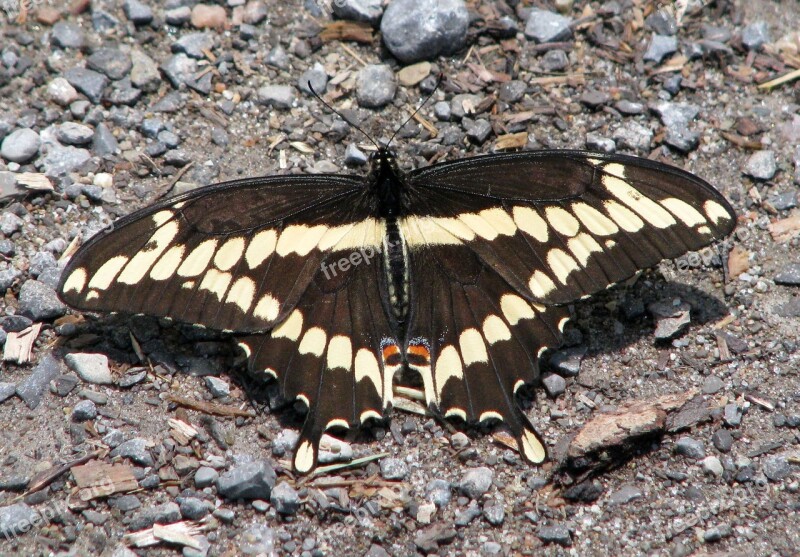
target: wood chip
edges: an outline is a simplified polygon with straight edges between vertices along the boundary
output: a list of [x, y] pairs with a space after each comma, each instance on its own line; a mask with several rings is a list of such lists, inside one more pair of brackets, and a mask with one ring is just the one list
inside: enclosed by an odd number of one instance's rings
[[167, 400], [186, 407], [192, 409], [208, 414], [224, 416], [231, 416], [252, 417], [256, 415], [253, 411], [240, 409], [239, 407], [206, 402], [188, 398], [177, 395], [171, 394], [167, 396]]
[[79, 490], [79, 497], [83, 502], [107, 496], [116, 493], [132, 491], [139, 488], [131, 466], [122, 464], [111, 464], [99, 462], [93, 462], [72, 468], [72, 473]]
[[169, 418], [168, 423], [170, 427], [170, 433], [174, 440], [181, 445], [185, 446], [198, 435], [198, 431], [196, 428], [182, 420], [173, 418]]
[[192, 537], [202, 533], [202, 527], [196, 523], [185, 521], [164, 525], [154, 524], [152, 528], [147, 529], [127, 534], [123, 536], [123, 540], [129, 545], [140, 548], [153, 546], [163, 542], [167, 542], [200, 550], [202, 546], [199, 540]]
[[319, 35], [320, 40], [324, 42], [339, 41], [352, 41], [365, 44], [371, 44], [374, 39], [373, 30], [370, 24], [362, 22], [347, 21], [342, 20], [329, 23], [325, 25]]
[[41, 173], [25, 172], [15, 175], [17, 185], [21, 186], [28, 190], [35, 191], [50, 192], [54, 191], [54, 187], [47, 176]]
[[531, 85], [540, 85], [545, 86], [566, 84], [572, 87], [576, 87], [585, 84], [584, 73], [575, 73], [559, 76], [553, 76], [534, 78], [530, 79], [528, 83]]
[[528, 139], [528, 132], [521, 132], [517, 133], [507, 134], [498, 137], [494, 147], [498, 150], [515, 149], [523, 148], [527, 145]]
[[315, 153], [315, 149], [308, 144], [304, 142], [300, 141], [292, 141], [288, 144], [298, 151], [305, 154], [311, 154]]
[[403, 85], [407, 87], [411, 87], [416, 85], [430, 75], [432, 66], [430, 62], [425, 61], [409, 65], [402, 68], [397, 74], [398, 81]]
[[761, 150], [765, 147], [760, 141], [749, 139], [733, 133], [723, 131], [719, 133], [723, 138], [740, 147], [752, 150]]
[[795, 80], [800, 78], [800, 69], [796, 69], [788, 73], [758, 85], [758, 89], [770, 89], [778, 86]]
[[40, 332], [42, 325], [41, 323], [35, 323], [22, 331], [16, 332], [9, 332], [4, 346], [3, 361], [10, 362], [15, 362], [20, 364], [29, 363], [32, 359], [32, 354], [33, 346]]
[[730, 251], [728, 255], [728, 273], [731, 278], [736, 278], [749, 269], [749, 261], [750, 253], [739, 245], [735, 245]]
[[572, 440], [566, 450], [565, 461], [569, 467], [579, 462], [586, 466], [594, 457], [602, 462], [613, 450], [626, 451], [640, 445], [642, 439], [654, 437], [664, 433], [667, 429], [667, 415], [677, 411], [698, 394], [698, 390], [691, 390], [686, 392], [668, 395], [645, 401], [634, 402], [613, 412], [598, 414], [585, 424]]
[[775, 407], [773, 403], [762, 397], [749, 393], [744, 395], [745, 400], [757, 405], [769, 411], [774, 411]]
[[731, 356], [728, 344], [726, 339], [724, 335], [717, 333], [716, 336], [717, 343], [720, 355], [720, 360], [724, 362], [725, 361], [731, 361]]
[[770, 223], [768, 229], [772, 237], [775, 241], [783, 243], [787, 242], [800, 233], [800, 212], [795, 211], [792, 215], [786, 218]]
[[53, 481], [72, 468], [76, 467], [102, 455], [104, 451], [96, 451], [61, 465], [54, 466], [35, 475], [29, 484], [26, 494], [35, 493], [48, 485]]

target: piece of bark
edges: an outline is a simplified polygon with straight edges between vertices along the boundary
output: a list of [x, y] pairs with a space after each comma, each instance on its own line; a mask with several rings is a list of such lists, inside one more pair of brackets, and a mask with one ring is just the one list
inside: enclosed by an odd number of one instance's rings
[[76, 485], [80, 488], [79, 497], [82, 501], [104, 497], [116, 493], [132, 491], [139, 487], [131, 466], [120, 464], [111, 464], [96, 462], [92, 462], [85, 465], [73, 467], [72, 472]]
[[[577, 472], [585, 476], [593, 471], [610, 467], [625, 461], [633, 453], [648, 446], [651, 441], [667, 433], [687, 426], [692, 419], [704, 419], [710, 412], [696, 389], [685, 392], [667, 395], [653, 399], [635, 402], [608, 413], [598, 414], [585, 424], [577, 434], [562, 445], [561, 450], [555, 451], [560, 471]], [[690, 414], [682, 412], [686, 408], [695, 408], [688, 403], [694, 402], [704, 409]]]

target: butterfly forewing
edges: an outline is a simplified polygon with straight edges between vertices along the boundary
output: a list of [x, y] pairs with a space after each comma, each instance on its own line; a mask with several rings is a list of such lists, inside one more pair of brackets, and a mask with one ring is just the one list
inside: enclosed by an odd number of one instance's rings
[[461, 245], [471, 250], [488, 266], [494, 269], [523, 297], [546, 304], [566, 303], [588, 296], [661, 261], [700, 248], [732, 232], [736, 216], [722, 195], [701, 179], [680, 169], [639, 158], [568, 151], [548, 151], [481, 157], [439, 165], [413, 173], [409, 178], [413, 206], [420, 208], [403, 223], [409, 243], [416, 245]]
[[96, 235], [72, 259], [62, 276], [61, 297], [72, 306], [85, 310], [145, 313], [223, 330], [250, 331], [267, 330], [290, 313], [330, 250], [360, 242], [381, 243], [379, 222], [372, 219], [363, 194], [363, 181], [348, 177], [314, 176], [310, 177], [279, 177], [231, 182], [199, 190], [157, 204], [117, 221], [112, 229]]

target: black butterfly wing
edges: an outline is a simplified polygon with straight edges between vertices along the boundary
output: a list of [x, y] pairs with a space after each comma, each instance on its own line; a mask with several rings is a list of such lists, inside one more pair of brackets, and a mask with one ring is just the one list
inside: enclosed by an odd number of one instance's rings
[[406, 220], [405, 231], [409, 245], [465, 245], [499, 274], [526, 299], [548, 304], [572, 302], [633, 276], [637, 271], [702, 247], [733, 232], [736, 222], [735, 213], [721, 194], [702, 179], [680, 169], [640, 158], [573, 151], [539, 151], [464, 159], [419, 170], [408, 175], [410, 205], [420, 209]]
[[364, 241], [375, 247], [382, 242], [381, 222], [370, 218], [369, 200], [364, 194], [364, 180], [342, 176], [281, 176], [239, 180], [211, 186], [156, 203], [115, 222], [112, 229], [97, 234], [74, 255], [63, 274], [59, 289], [62, 300], [81, 310], [144, 313], [223, 330], [243, 332], [267, 330], [286, 317], [299, 300], [329, 250], [350, 249]]
[[494, 270], [487, 266], [473, 253], [458, 246], [438, 246], [434, 249], [417, 249], [410, 253], [411, 277], [419, 277], [413, 282], [410, 323], [405, 349], [409, 366], [422, 376], [426, 399], [431, 409], [447, 417], [457, 417], [471, 423], [492, 419], [503, 420], [517, 439], [522, 454], [529, 462], [540, 463], [546, 458], [545, 445], [515, 402], [517, 388], [538, 378], [538, 357], [545, 348], [559, 344], [563, 327], [569, 312], [564, 306], [546, 306], [525, 300]]
[[356, 426], [371, 418], [381, 418], [392, 399], [392, 377], [401, 365], [400, 350], [384, 311], [381, 292], [384, 281], [380, 250], [366, 248], [332, 253], [288, 317], [269, 333], [254, 334], [239, 339], [240, 345], [248, 355], [251, 373], [275, 377], [288, 400], [301, 400], [309, 409], [294, 455], [294, 468], [301, 473], [306, 473], [317, 465], [321, 435], [330, 428]]
[[409, 365], [423, 376], [428, 404], [445, 414], [478, 421], [496, 417], [506, 422], [517, 438], [524, 457], [535, 463], [546, 455], [543, 444], [512, 399], [517, 387], [538, 377], [538, 358], [544, 348], [558, 344], [567, 313], [562, 304], [586, 297], [661, 261], [702, 247], [729, 234], [735, 226], [735, 214], [720, 193], [698, 177], [678, 169], [639, 158], [572, 151], [545, 151], [473, 158], [433, 166], [412, 173], [406, 178], [412, 212], [400, 220], [399, 227], [408, 246], [411, 269], [412, 310], [406, 348]]

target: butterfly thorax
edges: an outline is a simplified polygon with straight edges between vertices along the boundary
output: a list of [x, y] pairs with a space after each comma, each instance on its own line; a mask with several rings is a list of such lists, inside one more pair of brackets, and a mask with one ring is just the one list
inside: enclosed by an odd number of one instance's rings
[[397, 222], [406, 212], [406, 207], [404, 202], [405, 184], [402, 172], [397, 167], [394, 156], [388, 149], [381, 149], [371, 156], [371, 167], [368, 179], [369, 187], [375, 196], [377, 212], [377, 216], [385, 221], [386, 229], [383, 245], [383, 257], [385, 280], [388, 290], [389, 309], [396, 323], [402, 325], [406, 321], [408, 314], [409, 284], [409, 272], [408, 249]]

